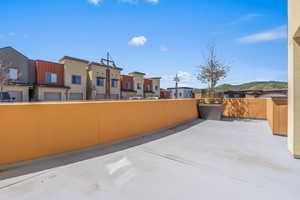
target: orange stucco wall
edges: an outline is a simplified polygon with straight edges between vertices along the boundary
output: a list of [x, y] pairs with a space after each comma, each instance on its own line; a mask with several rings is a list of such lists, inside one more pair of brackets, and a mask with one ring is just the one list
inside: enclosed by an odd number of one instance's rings
[[0, 164], [10, 163], [74, 150], [101, 144], [109, 143], [118, 140], [175, 125], [182, 122], [194, 119], [198, 117], [197, 104], [197, 100], [193, 99], [187, 100], [169, 100], [147, 101], [122, 101], [100, 102], [45, 103], [27, 104], [4, 104], [0, 105], [0, 136], [1, 140], [0, 151]]

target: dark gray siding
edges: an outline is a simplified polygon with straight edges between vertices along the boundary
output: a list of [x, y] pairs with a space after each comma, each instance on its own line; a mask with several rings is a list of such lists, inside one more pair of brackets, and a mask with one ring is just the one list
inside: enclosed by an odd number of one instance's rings
[[0, 48], [0, 63], [7, 66], [16, 67], [19, 69], [20, 76], [19, 78], [19, 82], [26, 83], [34, 83], [35, 77], [35, 69], [32, 69], [34, 65], [33, 64], [28, 58], [16, 50], [10, 47]]
[[29, 60], [28, 63], [28, 80], [30, 84], [32, 84], [36, 83], [36, 65], [34, 60]]

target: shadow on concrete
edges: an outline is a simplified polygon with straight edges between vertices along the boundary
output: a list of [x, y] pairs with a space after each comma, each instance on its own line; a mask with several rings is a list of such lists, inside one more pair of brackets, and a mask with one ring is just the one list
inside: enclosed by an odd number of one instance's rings
[[196, 119], [191, 121], [183, 123], [173, 127], [156, 131], [138, 136], [132, 137], [128, 139], [108, 144], [96, 146], [80, 150], [49, 156], [28, 161], [25, 161], [12, 164], [4, 165], [0, 165], [0, 180], [16, 177], [45, 170], [66, 165], [106, 155], [112, 153], [124, 150], [153, 141], [172, 135], [176, 134], [180, 132], [196, 125], [204, 121], [205, 120], [200, 119]]

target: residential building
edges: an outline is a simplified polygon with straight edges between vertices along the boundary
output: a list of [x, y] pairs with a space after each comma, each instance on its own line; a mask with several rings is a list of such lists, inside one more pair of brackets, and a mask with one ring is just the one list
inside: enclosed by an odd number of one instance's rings
[[287, 97], [288, 89], [272, 89], [268, 90], [250, 90], [232, 91], [222, 91], [224, 92], [218, 91], [219, 94], [223, 93], [224, 98], [263, 98], [282, 97]]
[[91, 62], [88, 67], [88, 71], [87, 94], [87, 98], [91, 100], [117, 99], [120, 99], [121, 93], [120, 78], [121, 78], [120, 74], [122, 70], [121, 68], [116, 67], [116, 66], [113, 62], [113, 65], [106, 64], [103, 62], [98, 63], [94, 62]]
[[170, 99], [171, 98], [171, 94], [169, 90], [164, 89], [160, 89], [160, 98], [163, 99]]
[[152, 93], [150, 93], [148, 97], [160, 97], [160, 82], [161, 78], [159, 77], [152, 77], [154, 78], [150, 78], [148, 79], [152, 81]]
[[289, 21], [288, 32], [288, 47], [289, 53], [288, 57], [289, 73], [289, 78], [288, 107], [288, 119], [289, 126], [288, 124], [289, 149], [295, 157], [300, 158], [300, 122], [299, 124], [300, 118], [300, 19], [300, 0], [289, 0], [289, 18], [288, 16]]
[[86, 100], [87, 86], [87, 72], [89, 65], [89, 61], [81, 59], [66, 56], [60, 59], [60, 63], [64, 65], [64, 78], [65, 86], [69, 87], [68, 94], [67, 92], [66, 99], [71, 101], [82, 100]]
[[141, 72], [135, 72], [137, 71], [131, 73], [130, 72], [128, 76], [131, 76], [133, 79], [133, 90], [136, 91], [136, 94], [133, 95], [136, 97], [144, 98], [145, 97], [144, 88], [144, 78], [146, 74]]
[[122, 87], [121, 88], [122, 98], [124, 99], [128, 99], [131, 97], [147, 98], [151, 97], [155, 97], [159, 98], [160, 96], [160, 79], [162, 79], [158, 77], [152, 78], [145, 78], [145, 74], [140, 72], [133, 72], [126, 75], [122, 75], [121, 78], [121, 83]]
[[6, 47], [4, 48], [0, 48], [0, 64], [8, 68], [9, 74], [9, 80], [4, 87], [4, 90], [9, 92], [11, 97], [15, 99], [15, 101], [20, 102], [26, 102], [30, 100], [33, 93], [33, 85], [35, 82], [35, 68], [34, 61], [29, 59], [18, 51], [11, 47]]
[[138, 95], [136, 90], [134, 90], [134, 82], [135, 84], [134, 80], [134, 77], [127, 75], [121, 75], [121, 91], [122, 99], [129, 99], [131, 97], [143, 97], [140, 95]]
[[64, 86], [64, 66], [65, 65], [52, 62], [44, 61], [40, 60], [36, 60], [35, 62], [36, 68], [36, 84], [34, 88], [35, 100], [40, 101], [66, 101], [69, 87]]
[[166, 89], [170, 91], [170, 95], [172, 99], [180, 98], [178, 99], [187, 98], [194, 98], [194, 88], [186, 87], [178, 87], [177, 92], [178, 90], [178, 95], [176, 98], [176, 88], [167, 88], [169, 89]]

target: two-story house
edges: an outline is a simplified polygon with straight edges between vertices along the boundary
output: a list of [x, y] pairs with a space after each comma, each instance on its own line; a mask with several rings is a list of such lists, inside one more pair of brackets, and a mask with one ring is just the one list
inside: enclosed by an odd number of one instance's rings
[[127, 75], [121, 75], [121, 91], [122, 99], [129, 99], [131, 97], [136, 97], [137, 95], [137, 91], [134, 89], [135, 85], [134, 87], [135, 82], [134, 81], [134, 77]]
[[152, 95], [152, 97], [160, 97], [160, 84], [161, 78], [159, 77], [152, 77], [154, 78], [149, 78], [152, 82], [152, 91], [153, 93], [149, 95]]
[[39, 60], [35, 60], [36, 70], [36, 78], [35, 93], [34, 91], [35, 96], [34, 99], [38, 101], [66, 101], [69, 87], [64, 86], [64, 65], [62, 64], [51, 62]]
[[11, 97], [15, 99], [15, 101], [20, 102], [24, 102], [29, 101], [33, 93], [33, 85], [35, 82], [35, 66], [34, 61], [29, 59], [18, 51], [11, 47], [7, 47], [3, 48], [0, 48], [0, 64], [8, 69], [8, 81], [5, 82], [4, 90], [9, 92]]
[[133, 72], [126, 75], [122, 75], [121, 78], [121, 85], [122, 85], [121, 89], [122, 97], [123, 99], [127, 99], [131, 97], [137, 97], [144, 98], [155, 97], [159, 98], [160, 96], [160, 79], [162, 78], [149, 78], [145, 79], [145, 73], [137, 72]]
[[144, 76], [146, 75], [145, 73], [137, 72], [131, 72], [133, 73], [129, 73], [129, 76], [133, 77], [133, 82], [134, 80], [133, 87], [133, 88], [136, 92], [136, 97], [144, 97]]
[[115, 64], [112, 65], [106, 64], [103, 62], [98, 63], [94, 62], [91, 62], [88, 67], [87, 88], [87, 98], [91, 100], [117, 99], [120, 99], [121, 94], [120, 89], [121, 85], [120, 84], [120, 73], [122, 69], [115, 66]]
[[82, 100], [86, 100], [87, 86], [87, 70], [89, 66], [89, 61], [84, 60], [67, 56], [64, 57], [60, 59], [60, 63], [64, 65], [64, 80], [65, 84], [64, 85], [69, 88], [66, 97], [67, 100], [73, 101]]

